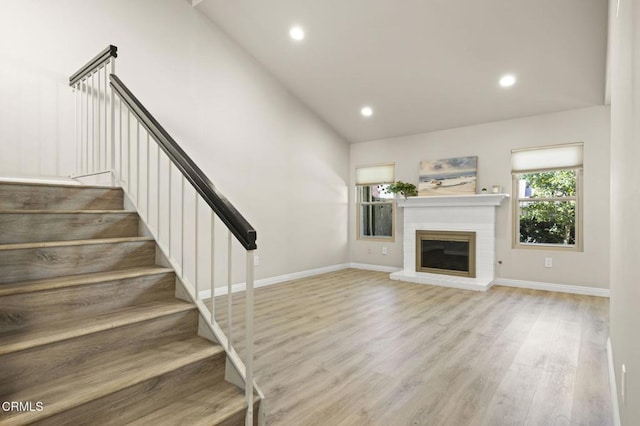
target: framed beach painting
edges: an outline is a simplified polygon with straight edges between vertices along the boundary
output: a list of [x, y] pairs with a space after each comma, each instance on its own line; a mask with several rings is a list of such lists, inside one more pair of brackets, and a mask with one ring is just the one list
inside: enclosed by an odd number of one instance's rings
[[440, 160], [422, 161], [420, 167], [418, 192], [418, 196], [448, 195], [467, 195], [476, 194], [477, 156], [470, 156], [468, 157], [460, 157]]

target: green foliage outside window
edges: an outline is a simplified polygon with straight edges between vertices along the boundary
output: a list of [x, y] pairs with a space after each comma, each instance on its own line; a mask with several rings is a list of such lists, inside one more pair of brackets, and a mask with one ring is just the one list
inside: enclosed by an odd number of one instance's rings
[[524, 181], [525, 191], [524, 197], [520, 197], [519, 205], [520, 209], [520, 236], [519, 241], [522, 243], [543, 244], [576, 245], [576, 170], [559, 170], [546, 172], [521, 174], [519, 178], [520, 182]]

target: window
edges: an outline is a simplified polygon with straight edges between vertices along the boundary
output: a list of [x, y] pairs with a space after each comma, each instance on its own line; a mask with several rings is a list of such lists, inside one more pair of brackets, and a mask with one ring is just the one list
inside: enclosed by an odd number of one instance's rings
[[521, 248], [531, 247], [582, 250], [581, 227], [581, 204], [582, 158], [583, 144], [573, 144], [512, 151], [512, 161], [514, 204], [514, 247]]
[[388, 239], [393, 238], [394, 206], [393, 195], [384, 193], [389, 184], [381, 184], [377, 185], [358, 186], [359, 212], [359, 238], [377, 238]]
[[395, 211], [394, 196], [386, 191], [390, 183], [394, 178], [394, 164], [386, 164], [377, 166], [361, 167], [356, 169], [357, 210], [358, 218], [357, 223], [359, 239], [371, 239], [387, 241], [394, 239], [394, 217]]

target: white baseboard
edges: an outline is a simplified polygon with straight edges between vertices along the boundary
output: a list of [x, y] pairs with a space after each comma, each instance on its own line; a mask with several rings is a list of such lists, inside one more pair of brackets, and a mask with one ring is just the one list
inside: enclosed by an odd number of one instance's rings
[[403, 268], [385, 266], [369, 264], [357, 263], [349, 263], [346, 267], [352, 268], [366, 270], [382, 272], [387, 272], [392, 273], [400, 270]]
[[[254, 288], [258, 288], [281, 283], [293, 280], [341, 270], [351, 268], [390, 273], [400, 270], [401, 268], [382, 266], [378, 265], [355, 263], [347, 263], [343, 264], [339, 264], [281, 275], [273, 277], [256, 280], [254, 284]], [[243, 282], [232, 285], [232, 293], [246, 291], [246, 283]], [[228, 294], [228, 287], [215, 287], [215, 296], [219, 296]], [[210, 297], [211, 290], [204, 290], [199, 293], [200, 297], [205, 299]]]
[[615, 371], [611, 342], [610, 338], [608, 338], [607, 343], [607, 353], [609, 373], [609, 380], [611, 397], [613, 416], [614, 426], [621, 426], [617, 389]]
[[493, 285], [498, 285], [548, 291], [559, 292], [593, 296], [604, 297], [609, 297], [610, 290], [605, 288], [599, 288], [580, 286], [539, 282], [521, 280], [517, 280], [501, 278], [497, 278], [493, 281]]
[[[263, 287], [297, 279], [309, 277], [325, 273], [337, 271], [350, 268], [381, 272], [394, 273], [402, 270], [402, 268], [360, 263], [346, 263], [344, 264], [339, 264], [272, 277], [256, 280], [254, 284], [254, 288]], [[609, 289], [548, 283], [520, 280], [516, 280], [500, 278], [496, 278], [493, 282], [479, 291], [485, 291], [493, 285], [498, 285], [539, 290], [595, 296], [602, 297], [609, 297]], [[232, 287], [232, 293], [245, 291], [246, 287], [246, 282], [234, 284]], [[215, 296], [226, 295], [229, 289], [225, 286], [215, 288]], [[204, 290], [199, 293], [201, 298], [210, 298], [210, 290]], [[478, 290], [477, 286], [464, 289]]]
[[[297, 279], [304, 278], [317, 275], [341, 270], [349, 268], [350, 264], [339, 264], [308, 270], [296, 272], [268, 278], [259, 279], [254, 282], [254, 288], [263, 287]], [[243, 282], [232, 285], [232, 293], [240, 292], [246, 290], [246, 283]], [[228, 287], [215, 287], [215, 296], [219, 296], [228, 294]], [[205, 299], [210, 297], [211, 291], [209, 290], [204, 290], [199, 292], [200, 298]]]

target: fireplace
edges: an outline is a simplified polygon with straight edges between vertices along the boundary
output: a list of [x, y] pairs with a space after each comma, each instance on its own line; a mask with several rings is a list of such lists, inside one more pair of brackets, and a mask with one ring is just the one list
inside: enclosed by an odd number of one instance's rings
[[476, 278], [475, 245], [475, 232], [457, 231], [449, 231], [439, 230], [435, 231], [425, 230], [416, 230], [416, 272], [423, 272], [459, 276], [472, 278]]
[[[495, 276], [496, 207], [509, 195], [503, 194], [480, 194], [472, 195], [410, 197], [396, 201], [403, 217], [403, 269], [390, 274], [391, 279], [421, 284], [436, 285], [478, 291], [485, 291], [491, 287]], [[440, 249], [442, 256], [451, 261], [461, 262], [464, 266], [468, 266], [469, 272], [458, 270], [463, 269], [455, 263], [452, 267], [447, 263], [444, 268], [433, 268], [431, 264], [422, 265], [432, 269], [425, 270], [420, 267], [422, 256], [417, 254], [417, 241], [421, 238], [418, 231], [426, 230], [440, 234], [471, 233], [476, 238], [474, 243], [469, 242], [469, 258], [467, 262], [458, 257], [461, 247], [455, 244], [451, 247]], [[475, 243], [475, 248], [470, 245]]]

